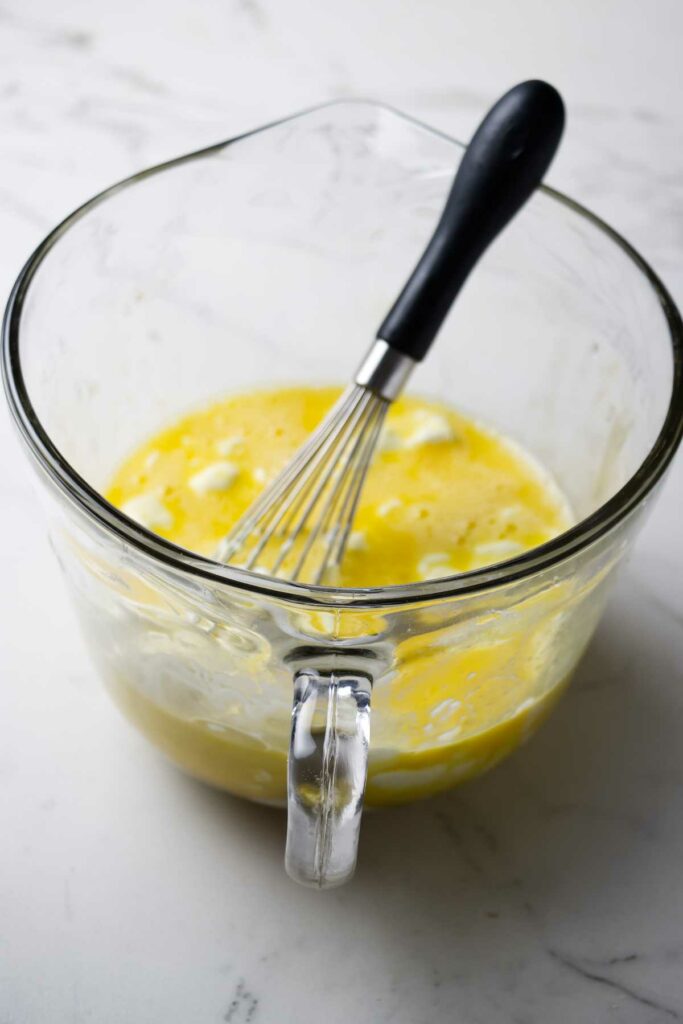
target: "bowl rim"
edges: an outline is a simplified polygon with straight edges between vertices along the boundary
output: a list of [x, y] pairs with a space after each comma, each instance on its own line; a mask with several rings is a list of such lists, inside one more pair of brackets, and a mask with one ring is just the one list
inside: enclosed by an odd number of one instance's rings
[[8, 299], [2, 326], [2, 372], [6, 394], [14, 420], [30, 453], [40, 469], [71, 505], [147, 558], [173, 569], [202, 579], [275, 598], [322, 608], [376, 608], [429, 602], [474, 595], [535, 576], [571, 558], [622, 523], [648, 496], [667, 468], [683, 436], [683, 320], [666, 286], [637, 250], [601, 218], [562, 193], [546, 185], [540, 187], [544, 193], [590, 223], [615, 244], [638, 269], [655, 294], [669, 330], [673, 364], [671, 397], [659, 435], [636, 471], [608, 501], [557, 538], [512, 559], [481, 569], [430, 581], [382, 587], [340, 589], [287, 581], [228, 566], [192, 553], [142, 527], [115, 508], [74, 470], [50, 439], [33, 408], [23, 376], [20, 353], [21, 320], [31, 282], [47, 255], [75, 222], [113, 195], [147, 178], [191, 161], [201, 159], [271, 128], [335, 107], [366, 105], [396, 117], [461, 149], [466, 147], [456, 139], [389, 105], [368, 98], [335, 100], [314, 105], [218, 143], [154, 165], [114, 183], [85, 202], [58, 224], [33, 252], [21, 270]]

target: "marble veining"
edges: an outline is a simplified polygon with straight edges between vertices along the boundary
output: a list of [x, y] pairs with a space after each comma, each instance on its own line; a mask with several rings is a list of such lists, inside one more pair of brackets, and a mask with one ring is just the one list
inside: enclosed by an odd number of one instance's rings
[[[3, 585], [0, 589], [0, 718], [6, 726], [0, 752], [0, 862], [0, 1021], [16, 1024], [147, 1021], [181, 1024], [312, 1021], [407, 1024], [571, 1024], [581, 1021], [657, 1024], [683, 1019], [683, 554], [679, 510], [683, 501], [683, 464], [675, 465], [567, 697], [539, 736], [492, 775], [431, 802], [365, 816], [359, 874], [348, 888], [323, 895], [294, 888], [282, 871], [283, 816], [222, 796], [178, 775], [120, 720], [94, 679], [44, 533], [28, 470], [6, 416], [0, 417]], [[549, 179], [609, 220], [642, 250], [683, 303], [683, 129], [678, 48], [683, 26], [683, 7], [677, 2], [563, 5], [439, 3], [398, 8], [388, 0], [334, 5], [258, 0], [89, 4], [81, 0], [3, 0], [0, 13], [0, 277], [6, 294], [23, 260], [51, 226], [89, 195], [143, 166], [220, 140], [326, 98], [370, 94], [464, 138], [494, 95], [519, 78], [540, 75], [556, 81], [571, 104], [567, 140]]]

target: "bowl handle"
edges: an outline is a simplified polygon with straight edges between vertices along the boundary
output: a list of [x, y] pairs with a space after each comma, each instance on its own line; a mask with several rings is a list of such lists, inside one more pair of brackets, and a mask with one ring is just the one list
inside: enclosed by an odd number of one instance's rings
[[352, 876], [355, 867], [366, 778], [370, 727], [370, 701], [372, 680], [366, 673], [351, 671], [322, 671], [306, 668], [297, 672], [294, 678], [294, 696], [288, 768], [288, 817], [285, 865], [289, 876], [299, 883], [318, 888], [329, 888], [342, 884]]

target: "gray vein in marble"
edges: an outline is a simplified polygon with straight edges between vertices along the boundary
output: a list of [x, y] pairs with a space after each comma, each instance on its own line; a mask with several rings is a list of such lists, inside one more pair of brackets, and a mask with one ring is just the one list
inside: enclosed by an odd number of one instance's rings
[[262, 30], [266, 28], [268, 23], [268, 17], [265, 9], [258, 0], [236, 0], [236, 4], [237, 10], [245, 14], [255, 27]]
[[667, 123], [667, 119], [662, 116], [660, 112], [654, 110], [649, 108], [633, 108], [631, 112], [633, 117], [641, 121], [648, 123], [664, 124]]
[[94, 44], [95, 38], [93, 34], [84, 30], [74, 29], [58, 29], [45, 36], [46, 42], [54, 45], [66, 47], [71, 50], [82, 51], [90, 49]]
[[45, 27], [41, 21], [21, 16], [2, 7], [0, 11], [0, 19], [25, 33], [29, 33], [44, 44], [63, 47], [71, 51], [83, 51], [91, 48], [94, 42], [94, 34], [83, 29], [68, 27]]
[[116, 103], [94, 101], [90, 98], [82, 98], [72, 105], [66, 116], [76, 120], [89, 127], [101, 130], [118, 138], [130, 156], [134, 157], [138, 156], [149, 137], [148, 129], [130, 119], [126, 110], [118, 109]]
[[2, 207], [11, 214], [24, 221], [45, 231], [51, 227], [51, 220], [43, 215], [25, 200], [7, 188], [0, 186], [0, 207]]
[[433, 817], [442, 831], [451, 841], [458, 851], [463, 863], [480, 876], [487, 871], [489, 862], [500, 852], [500, 842], [490, 828], [474, 817], [464, 801], [457, 799], [453, 814], [440, 810], [435, 811]]
[[679, 1021], [683, 1019], [680, 1012], [672, 1007], [646, 996], [612, 977], [607, 976], [587, 968], [582, 963], [551, 948], [547, 948], [547, 953], [555, 962], [559, 963], [569, 970], [589, 981], [611, 988], [621, 993], [630, 999], [646, 1007], [657, 1010], [668, 1018]]
[[456, 825], [451, 816], [439, 811], [434, 813], [433, 818], [440, 826], [444, 833], [451, 841], [456, 848], [462, 861], [473, 871], [478, 874], [483, 874], [483, 869], [478, 859], [469, 851], [463, 837], [462, 830]]
[[620, 964], [634, 962], [640, 958], [637, 953], [631, 953], [630, 954], [613, 956], [603, 959], [590, 958], [590, 960], [584, 959], [584, 963], [588, 962], [591, 964], [598, 966], [612, 966]]
[[168, 89], [166, 85], [160, 81], [151, 77], [144, 72], [134, 67], [120, 66], [112, 66], [111, 71], [112, 77], [119, 80], [135, 89], [136, 91], [153, 95], [164, 95], [168, 93]]
[[226, 1024], [248, 1024], [255, 1019], [255, 1015], [258, 1008], [258, 999], [247, 988], [243, 979], [240, 979], [237, 984], [230, 1004], [223, 1018]]

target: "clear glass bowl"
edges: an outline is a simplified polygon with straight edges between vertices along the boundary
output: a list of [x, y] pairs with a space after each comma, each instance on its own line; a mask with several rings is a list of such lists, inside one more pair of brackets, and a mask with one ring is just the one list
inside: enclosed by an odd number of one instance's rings
[[[414, 377], [415, 391], [461, 407], [520, 443], [550, 469], [574, 506], [578, 525], [549, 544], [497, 566], [428, 583], [353, 591], [292, 584], [215, 564], [147, 532], [108, 504], [100, 494], [117, 463], [147, 436], [184, 413], [231, 392], [269, 384], [346, 382], [433, 229], [460, 156], [461, 145], [383, 106], [346, 102], [322, 107], [144, 172], [96, 196], [58, 227], [27, 262], [10, 299], [5, 319], [3, 365], [10, 406], [43, 485], [53, 544], [66, 573], [92, 654], [116, 702], [142, 731], [186, 771], [249, 799], [289, 804], [288, 868], [294, 877], [316, 884], [336, 884], [353, 869], [367, 771], [366, 802], [377, 805], [429, 795], [491, 767], [529, 735], [559, 695], [596, 626], [609, 585], [682, 435], [681, 321], [667, 292], [644, 261], [608, 226], [553, 190], [542, 189], [488, 252], [454, 308], [431, 355]], [[293, 676], [297, 714], [287, 776]], [[415, 715], [415, 693], [433, 715]]]

